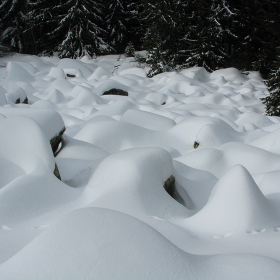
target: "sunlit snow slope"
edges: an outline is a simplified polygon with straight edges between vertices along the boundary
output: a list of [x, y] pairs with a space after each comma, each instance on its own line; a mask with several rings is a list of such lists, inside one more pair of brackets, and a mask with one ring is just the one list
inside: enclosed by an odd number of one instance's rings
[[[164, 73], [151, 78], [145, 77], [148, 69], [140, 67], [134, 59], [111, 55], [90, 59], [85, 57], [79, 60], [40, 57], [18, 54], [0, 59], [0, 82], [0, 279], [46, 280], [51, 279], [214, 279], [280, 279], [280, 118], [265, 116], [260, 98], [269, 94], [259, 74], [255, 72], [244, 75], [234, 68], [218, 70], [210, 74], [205, 69], [197, 67], [177, 72]], [[61, 148], [55, 158], [49, 141], [66, 127]], [[165, 182], [172, 175], [176, 179], [172, 197], [164, 189]], [[112, 88], [126, 91], [128, 96], [102, 95]], [[52, 173], [57, 165], [62, 181]]]

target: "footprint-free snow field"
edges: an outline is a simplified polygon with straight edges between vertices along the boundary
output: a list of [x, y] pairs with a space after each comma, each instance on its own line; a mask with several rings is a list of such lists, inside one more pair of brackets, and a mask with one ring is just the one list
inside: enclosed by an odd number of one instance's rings
[[244, 74], [233, 68], [223, 69], [210, 73], [199, 67], [161, 74], [151, 78], [146, 77], [147, 69], [142, 67], [132, 58], [114, 55], [75, 60], [14, 54], [1, 59], [0, 80], [0, 279], [52, 280], [71, 279], [140, 279], [235, 279], [280, 279], [280, 118], [266, 116], [260, 98], [267, 96], [268, 92], [259, 74], [255, 72]]

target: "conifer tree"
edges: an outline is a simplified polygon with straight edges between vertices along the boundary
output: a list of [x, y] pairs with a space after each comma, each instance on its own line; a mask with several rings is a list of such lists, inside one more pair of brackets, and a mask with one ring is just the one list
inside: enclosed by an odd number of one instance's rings
[[126, 23], [127, 27], [127, 32], [128, 42], [132, 43], [136, 50], [138, 50], [142, 49], [142, 44], [141, 40], [144, 35], [144, 30], [145, 30], [144, 26], [141, 25], [140, 14], [142, 13], [143, 9], [143, 5], [140, 0], [126, 0], [124, 1], [125, 5], [127, 14], [127, 19]]
[[227, 64], [230, 66], [234, 61], [234, 51], [238, 42], [238, 38], [237, 27], [239, 26], [239, 22], [240, 6], [236, 6], [232, 5], [232, 1], [236, 0], [215, 0], [215, 5], [217, 21], [220, 24], [222, 33], [222, 47], [228, 58]]
[[262, 99], [262, 100], [266, 107], [266, 114], [272, 116], [280, 116], [280, 47], [278, 47], [278, 53], [277, 60], [274, 62], [273, 69], [269, 75], [268, 79], [266, 82], [270, 95], [267, 97]]
[[127, 28], [128, 18], [128, 13], [126, 10], [125, 2], [122, 0], [107, 0], [105, 7], [106, 15], [105, 20], [105, 24], [107, 28], [107, 40], [109, 44], [113, 49], [117, 53], [123, 53], [128, 43], [128, 32]]
[[77, 58], [86, 55], [93, 56], [108, 48], [108, 44], [103, 41], [105, 31], [101, 27], [101, 21], [102, 6], [100, 2], [92, 0], [68, 0], [66, 3], [60, 4], [53, 9], [58, 18], [58, 26], [52, 31], [47, 34], [48, 38], [57, 42], [57, 44], [54, 50], [57, 51], [60, 57], [64, 57]]
[[27, 15], [29, 21], [29, 25], [27, 26], [28, 32], [32, 35], [35, 45], [36, 53], [42, 53], [46, 55], [51, 55], [58, 42], [56, 40], [52, 40], [48, 34], [51, 30], [57, 28], [59, 21], [56, 7], [61, 2], [58, 0], [33, 0], [29, 2], [29, 11]]
[[226, 45], [229, 43], [224, 40], [232, 34], [223, 26], [222, 21], [228, 11], [220, 1], [196, 0], [192, 0], [190, 5], [191, 13], [189, 18], [190, 22], [186, 27], [186, 33], [183, 39], [186, 48], [183, 51], [186, 57], [185, 66], [187, 67], [198, 66], [203, 67], [208, 71], [212, 71], [225, 66], [229, 58], [229, 52]]
[[134, 57], [135, 55], [135, 50], [133, 45], [132, 42], [129, 42], [125, 50], [125, 53], [126, 57]]
[[246, 0], [242, 1], [236, 0], [233, 5], [242, 5], [242, 9], [240, 9], [239, 20], [239, 24], [237, 32], [239, 37], [239, 43], [236, 47], [235, 56], [239, 66], [246, 70], [251, 70], [260, 71], [264, 78], [267, 78], [272, 63], [275, 59], [276, 55], [276, 48], [278, 45], [278, 41], [276, 33], [274, 30], [279, 28], [280, 23], [279, 19], [280, 7], [279, 1], [269, 0], [251, 0], [253, 1]]
[[5, 45], [12, 50], [18, 52], [22, 53], [29, 52], [34, 53], [33, 46], [33, 39], [31, 35], [27, 32], [28, 20], [27, 16], [28, 10], [28, 0], [4, 0], [0, 5], [0, 28], [2, 32], [1, 37], [1, 43]]
[[173, 0], [153, 0], [146, 3], [144, 11], [142, 15], [142, 22], [148, 27], [143, 38], [143, 46], [148, 52], [147, 63], [151, 66], [150, 76], [166, 71], [170, 71], [176, 67], [180, 62], [181, 57], [180, 53], [182, 41], [180, 39], [182, 35], [182, 31], [184, 30], [184, 21], [182, 21], [184, 11], [184, 7], [181, 2]]
[[[269, 71], [268, 79], [266, 80], [266, 84], [268, 88], [270, 95], [262, 100], [266, 107], [266, 114], [272, 116], [280, 116], [280, 36], [279, 31], [280, 21], [279, 17], [280, 9], [280, 5], [279, 1], [270, 0], [268, 4], [265, 9], [269, 10], [269, 15], [266, 20], [269, 22], [269, 28], [268, 32], [271, 37], [270, 40], [270, 50], [267, 50], [267, 57], [269, 57], [268, 61], [266, 61], [267, 64], [265, 69], [266, 73]], [[272, 64], [271, 61], [275, 58]]]

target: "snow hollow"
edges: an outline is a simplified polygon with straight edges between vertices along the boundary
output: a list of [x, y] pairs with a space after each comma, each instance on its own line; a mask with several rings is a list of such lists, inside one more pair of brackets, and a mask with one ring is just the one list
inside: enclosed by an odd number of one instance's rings
[[210, 74], [205, 69], [197, 67], [175, 72], [163, 73], [147, 79], [147, 69], [139, 67], [134, 58], [112, 55], [90, 59], [86, 57], [78, 60], [41, 57], [15, 54], [1, 59], [0, 80], [0, 279], [44, 280], [49, 279], [208, 279], [279, 279], [280, 271], [280, 118], [264, 116], [264, 106], [259, 99], [269, 94], [258, 72], [254, 72], [244, 75], [234, 68], [218, 70]]

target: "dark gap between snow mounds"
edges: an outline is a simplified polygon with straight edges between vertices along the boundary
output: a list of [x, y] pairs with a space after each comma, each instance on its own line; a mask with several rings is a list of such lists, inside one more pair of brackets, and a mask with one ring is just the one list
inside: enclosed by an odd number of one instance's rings
[[54, 172], [53, 172], [56, 177], [60, 180], [61, 180], [61, 178], [59, 170], [57, 164], [55, 164], [55, 167]]
[[182, 187], [178, 186], [176, 186], [175, 182], [175, 178], [172, 174], [165, 182], [164, 184], [164, 188], [169, 195], [179, 203], [185, 207], [189, 209], [193, 209], [193, 203], [187, 193]]
[[26, 97], [21, 103], [21, 99], [20, 98], [16, 99], [15, 104], [20, 104], [20, 103], [24, 104], [28, 104], [28, 98]]
[[199, 143], [196, 141], [195, 141], [193, 146], [195, 150], [196, 149], [199, 147], [200, 143]]
[[171, 197], [173, 197], [174, 192], [175, 188], [175, 178], [172, 174], [165, 182], [164, 184], [164, 188]]
[[60, 144], [62, 140], [62, 136], [66, 129], [65, 130], [65, 126], [59, 133], [50, 140], [50, 144], [52, 148], [53, 153], [57, 155], [58, 153], [57, 151]]
[[[50, 144], [55, 158], [60, 151], [62, 147], [62, 136], [66, 129], [65, 130], [65, 126], [60, 132], [59, 134], [55, 136], [50, 140]], [[54, 174], [60, 181], [61, 179], [61, 178], [59, 170], [57, 164], [55, 164]]]
[[124, 96], [128, 96], [128, 92], [125, 91], [120, 89], [112, 88], [114, 89], [111, 89], [107, 91], [104, 92], [103, 95], [113, 95]]

